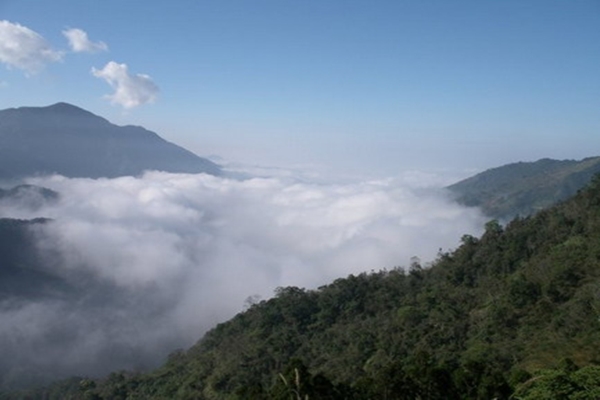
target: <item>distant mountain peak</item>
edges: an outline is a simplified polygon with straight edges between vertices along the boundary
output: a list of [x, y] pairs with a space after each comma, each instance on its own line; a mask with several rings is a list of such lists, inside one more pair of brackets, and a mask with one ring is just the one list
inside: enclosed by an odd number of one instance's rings
[[66, 102], [61, 102], [45, 107], [41, 107], [38, 109], [42, 112], [48, 112], [53, 114], [67, 117], [80, 118], [92, 118], [104, 121], [108, 123], [109, 121], [104, 118], [84, 109]]
[[97, 117], [96, 115], [84, 109], [66, 102], [60, 102], [47, 106], [27, 106], [9, 109], [15, 111], [30, 111], [48, 113], [57, 113], [75, 115], [92, 115]]
[[79, 114], [90, 114], [95, 115], [90, 112], [74, 105], [64, 102], [59, 102], [52, 105], [45, 107], [40, 107], [49, 111], [60, 113]]
[[74, 110], [87, 112], [86, 110], [82, 109], [82, 108], [66, 102], [58, 102], [56, 103], [46, 107], [41, 107], [57, 111], [62, 110]]
[[34, 175], [59, 174], [71, 177], [112, 177], [128, 175], [138, 175], [147, 170], [157, 170], [176, 173], [206, 173], [217, 175], [221, 173], [220, 166], [189, 151], [165, 140], [155, 133], [141, 127], [129, 126], [117, 126], [105, 119], [79, 107], [65, 102], [60, 102], [46, 107], [24, 107], [0, 110], [0, 179], [17, 179]]

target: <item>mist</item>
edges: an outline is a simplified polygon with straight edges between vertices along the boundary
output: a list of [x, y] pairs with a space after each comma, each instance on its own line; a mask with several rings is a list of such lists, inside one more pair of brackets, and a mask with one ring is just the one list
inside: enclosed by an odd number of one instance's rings
[[478, 211], [453, 204], [441, 187], [444, 180], [438, 176], [414, 173], [395, 178], [340, 182], [309, 178], [310, 174], [276, 173], [241, 179], [204, 175], [149, 172], [140, 177], [124, 177], [113, 179], [73, 179], [57, 176], [31, 179], [27, 182], [59, 192], [59, 199], [31, 208], [18, 203], [2, 202], [0, 208], [3, 217], [27, 219], [45, 216], [53, 221], [34, 227], [37, 249], [46, 269], [64, 282], [61, 290], [51, 296], [34, 299], [8, 299], [0, 302], [0, 350], [5, 356], [1, 366], [5, 384], [27, 384], [23, 377], [35, 382], [74, 375], [101, 375], [118, 369], [141, 370], [159, 365], [171, 351], [191, 346], [205, 331], [235, 315], [257, 299], [268, 299], [279, 286], [295, 286], [313, 289], [346, 275], [408, 265], [412, 257], [419, 257], [424, 263], [434, 260], [440, 249], [455, 249], [464, 233], [479, 235], [485, 219]]

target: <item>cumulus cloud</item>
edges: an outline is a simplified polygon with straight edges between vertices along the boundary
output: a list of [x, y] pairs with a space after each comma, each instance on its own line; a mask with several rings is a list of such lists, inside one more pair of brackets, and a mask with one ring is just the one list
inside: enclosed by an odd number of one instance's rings
[[[276, 287], [289, 285], [314, 288], [350, 274], [409, 264], [410, 257], [417, 256], [424, 260], [434, 260], [439, 249], [456, 247], [462, 234], [480, 232], [484, 220], [477, 212], [449, 202], [439, 190], [423, 184], [424, 176], [412, 174], [404, 178], [338, 183], [314, 183], [289, 177], [266, 177], [238, 180], [212, 176], [148, 172], [144, 176], [112, 179], [70, 179], [62, 177], [36, 178], [30, 182], [61, 192], [61, 199], [33, 212], [21, 207], [4, 205], [3, 214], [17, 218], [30, 218], [42, 215], [55, 221], [38, 229], [39, 245], [45, 260], [52, 260], [52, 270], [81, 290], [85, 297], [78, 301], [30, 303], [20, 308], [0, 311], [0, 336], [10, 338], [10, 332], [20, 331], [19, 343], [36, 343], [37, 353], [30, 356], [39, 364], [45, 357], [40, 349], [51, 331], [57, 338], [47, 350], [47, 365], [65, 373], [100, 373], [120, 368], [133, 368], [158, 363], [170, 350], [191, 345], [206, 330], [240, 311], [249, 296], [269, 297]], [[56, 334], [68, 326], [68, 336]], [[56, 360], [61, 360], [61, 370], [56, 365]]]
[[0, 23], [0, 61], [10, 68], [16, 68], [24, 71], [29, 74], [33, 74], [40, 71], [47, 63], [60, 61], [63, 56], [62, 52], [52, 49], [48, 42], [40, 35], [34, 31], [17, 23], [13, 23], [3, 19]]
[[159, 90], [157, 86], [148, 75], [142, 74], [130, 74], [126, 64], [121, 64], [111, 61], [102, 69], [92, 68], [92, 74], [96, 77], [103, 79], [116, 91], [107, 97], [112, 103], [120, 105], [127, 109], [154, 102], [156, 100]]
[[62, 32], [65, 37], [67, 38], [72, 51], [75, 52], [85, 52], [92, 53], [104, 51], [108, 50], [107, 44], [101, 41], [96, 42], [92, 42], [88, 37], [87, 33], [80, 29], [74, 28], [70, 28], [72, 29], [67, 29]]

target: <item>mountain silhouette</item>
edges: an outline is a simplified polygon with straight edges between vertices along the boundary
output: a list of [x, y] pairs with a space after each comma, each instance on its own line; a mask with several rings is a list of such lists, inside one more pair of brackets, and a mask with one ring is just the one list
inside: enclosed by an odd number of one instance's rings
[[38, 175], [59, 174], [70, 177], [114, 177], [140, 174], [147, 170], [157, 170], [178, 173], [204, 173], [219, 175], [221, 171], [218, 165], [187, 150], [163, 139], [155, 133], [138, 126], [118, 126], [88, 111], [67, 103], [58, 103], [47, 107], [24, 107], [8, 109], [0, 111], [0, 179], [9, 180]]

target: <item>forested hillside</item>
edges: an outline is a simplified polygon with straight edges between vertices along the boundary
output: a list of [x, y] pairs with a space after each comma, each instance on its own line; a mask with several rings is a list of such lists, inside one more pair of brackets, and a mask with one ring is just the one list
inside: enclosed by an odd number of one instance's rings
[[[463, 236], [461, 245], [454, 251], [442, 252], [432, 265], [424, 266], [415, 261], [407, 271], [400, 269], [352, 275], [313, 291], [292, 287], [278, 289], [274, 298], [258, 303], [210, 331], [191, 350], [174, 352], [162, 368], [147, 374], [115, 373], [102, 380], [75, 378], [41, 392], [30, 393], [33, 397], [99, 399], [363, 399], [598, 399], [600, 395], [600, 179], [595, 178], [590, 186], [565, 203], [503, 226], [494, 221], [489, 222], [482, 237]], [[9, 398], [25, 398], [21, 394]]]
[[573, 160], [562, 160], [542, 159], [535, 162], [522, 162], [510, 164], [488, 170], [459, 182], [448, 187], [459, 203], [469, 206], [480, 207], [484, 213], [493, 218], [508, 221], [518, 215], [526, 216], [571, 197], [580, 189], [587, 185], [595, 174], [600, 173], [600, 157], [591, 157], [579, 161]]

